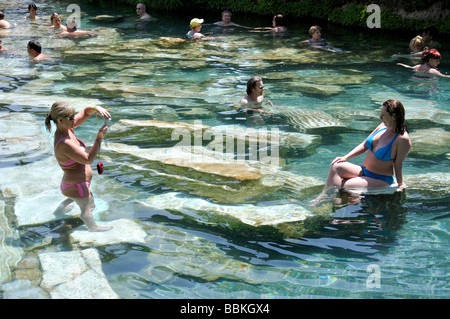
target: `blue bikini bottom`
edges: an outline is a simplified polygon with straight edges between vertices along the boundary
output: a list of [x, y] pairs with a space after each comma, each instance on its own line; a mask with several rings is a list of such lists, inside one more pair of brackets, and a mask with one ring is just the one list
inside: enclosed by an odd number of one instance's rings
[[372, 177], [370, 178], [378, 179], [384, 181], [390, 185], [394, 183], [394, 180], [392, 176], [388, 176], [376, 174], [370, 171], [363, 166], [362, 165], [363, 172], [363, 176]]

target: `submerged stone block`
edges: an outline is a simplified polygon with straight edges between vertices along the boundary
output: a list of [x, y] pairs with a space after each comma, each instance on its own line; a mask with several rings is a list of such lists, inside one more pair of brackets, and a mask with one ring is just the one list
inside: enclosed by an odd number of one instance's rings
[[39, 257], [43, 271], [43, 279], [41, 283], [41, 287], [48, 291], [53, 299], [118, 299], [119, 297], [111, 288], [102, 269], [98, 251], [94, 249], [87, 249], [80, 251], [57, 252], [51, 253], [41, 253]]
[[10, 222], [5, 214], [5, 203], [0, 200], [0, 283], [11, 281], [12, 277], [11, 268], [15, 266], [20, 260], [24, 254], [23, 248], [13, 246], [14, 242], [19, 239], [19, 235], [17, 231], [10, 226]]
[[410, 133], [410, 136], [412, 141], [411, 154], [414, 154], [428, 156], [436, 156], [443, 155], [450, 152], [450, 133], [445, 130], [441, 128], [431, 128], [429, 129], [422, 129], [416, 130]]
[[[0, 162], [31, 162], [33, 159], [50, 154], [52, 148], [42, 129], [38, 124], [34, 115], [27, 113], [6, 113], [0, 112]], [[23, 130], [25, 126], [27, 130]]]
[[97, 222], [98, 225], [103, 226], [113, 226], [111, 230], [104, 232], [89, 232], [85, 226], [81, 226], [70, 234], [70, 238], [73, 243], [78, 243], [78, 246], [85, 247], [94, 245], [95, 246], [110, 245], [124, 243], [145, 243], [145, 238], [147, 235], [143, 229], [138, 224], [132, 220], [124, 219], [119, 219], [108, 222]]
[[283, 110], [276, 112], [285, 117], [286, 117], [290, 124], [294, 126], [297, 130], [302, 131], [312, 131], [317, 132], [325, 130], [342, 130], [346, 128], [344, 123], [338, 119], [333, 117], [329, 114], [323, 111], [319, 110], [309, 110], [301, 109], [299, 110]]
[[248, 204], [242, 205], [219, 205], [200, 198], [184, 197], [174, 192], [161, 195], [153, 196], [147, 199], [143, 204], [156, 209], [163, 209], [174, 210], [180, 212], [201, 212], [209, 214], [226, 215], [237, 219], [246, 224], [253, 226], [265, 226], [270, 225], [274, 226], [278, 224], [297, 221], [303, 221], [308, 217], [313, 216], [311, 212], [299, 205], [295, 204], [287, 204], [260, 206]]

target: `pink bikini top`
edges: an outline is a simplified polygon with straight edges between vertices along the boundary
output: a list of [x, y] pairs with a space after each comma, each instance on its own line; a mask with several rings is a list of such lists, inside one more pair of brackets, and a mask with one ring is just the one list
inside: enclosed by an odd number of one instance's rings
[[[67, 167], [79, 163], [71, 159], [63, 163], [58, 162], [60, 166], [65, 167]], [[84, 149], [86, 152], [86, 147], [84, 143], [79, 139], [77, 137], [78, 142], [82, 145], [79, 146]], [[54, 149], [56, 150], [57, 145], [63, 140], [71, 137], [66, 137], [59, 139], [56, 143]]]

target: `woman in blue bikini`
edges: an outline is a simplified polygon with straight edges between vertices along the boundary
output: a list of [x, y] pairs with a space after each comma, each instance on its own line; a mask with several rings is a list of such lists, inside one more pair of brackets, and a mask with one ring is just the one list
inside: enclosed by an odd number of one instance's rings
[[[361, 188], [375, 188], [391, 186], [394, 182], [393, 176], [395, 171], [398, 187], [403, 190], [407, 187], [403, 181], [402, 165], [411, 148], [411, 141], [409, 137], [405, 120], [405, 111], [401, 102], [393, 99], [384, 102], [381, 108], [381, 114], [380, 118], [382, 122], [369, 136], [365, 141], [360, 144], [344, 156], [336, 158], [332, 161], [325, 188], [318, 200], [325, 195], [326, 190], [332, 187]], [[362, 166], [347, 162], [348, 159], [358, 156], [366, 152], [368, 151]]]

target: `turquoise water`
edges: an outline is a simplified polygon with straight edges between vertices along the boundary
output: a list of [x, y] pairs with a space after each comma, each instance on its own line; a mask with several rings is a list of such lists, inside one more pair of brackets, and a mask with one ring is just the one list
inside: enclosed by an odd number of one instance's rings
[[[249, 122], [234, 107], [245, 94], [246, 82], [253, 75], [262, 76], [265, 86], [265, 96], [283, 111], [307, 110], [324, 112], [345, 125], [337, 129], [319, 127], [301, 130], [277, 112], [264, 118], [265, 128], [317, 135], [321, 141], [305, 148], [300, 147], [279, 151], [284, 172], [325, 181], [331, 160], [357, 146], [378, 124], [379, 109], [383, 101], [394, 97], [404, 103], [414, 150], [404, 163], [404, 175], [411, 176], [423, 175], [431, 180], [420, 187], [414, 184], [403, 194], [364, 195], [357, 200], [346, 193], [339, 194], [340, 202], [317, 211], [308, 204], [322, 190], [319, 186], [301, 194], [286, 190], [259, 192], [242, 182], [205, 180], [190, 170], [163, 172], [142, 158], [105, 148], [101, 153], [106, 168], [103, 176], [95, 175], [96, 197], [108, 205], [108, 212], [98, 217], [106, 221], [127, 217], [136, 220], [148, 234], [145, 244], [125, 243], [98, 247], [104, 271], [111, 286], [121, 298], [448, 298], [449, 180], [448, 130], [450, 123], [450, 80], [446, 78], [424, 81], [413, 79], [411, 72], [396, 65], [400, 62], [412, 64], [407, 58], [392, 58], [392, 54], [407, 53], [408, 40], [415, 34], [375, 33], [368, 30], [357, 31], [323, 24], [323, 37], [334, 46], [350, 52], [339, 53], [312, 51], [298, 43], [306, 38], [310, 22], [292, 21], [292, 34], [282, 37], [240, 29], [224, 32], [219, 28], [204, 24], [203, 32], [213, 38], [205, 42], [174, 44], [160, 37], [184, 38], [190, 18], [158, 13], [159, 22], [136, 23], [134, 8], [95, 7], [88, 1], [81, 1], [82, 19], [81, 29], [95, 29], [98, 36], [86, 39], [58, 39], [48, 30], [48, 18], [53, 11], [64, 13], [70, 1], [39, 2], [41, 21], [38, 25], [18, 20], [25, 15], [24, 1], [3, 1], [9, 20], [19, 23], [15, 29], [0, 34], [8, 53], [0, 55], [2, 70], [0, 74], [0, 112], [32, 114], [43, 130], [44, 118], [55, 99], [70, 101], [75, 106], [99, 103], [111, 107], [113, 126], [121, 119], [192, 123], [196, 120], [207, 126], [234, 125], [245, 127]], [[251, 226], [236, 218], [188, 206], [199, 199], [219, 207], [241, 207], [250, 204], [260, 207], [287, 204], [302, 206], [314, 213], [305, 220], [269, 226]], [[52, 236], [51, 250], [74, 249], [68, 241], [67, 222], [75, 228], [81, 222], [70, 220], [20, 227], [20, 246], [27, 247]], [[167, 141], [151, 142], [142, 128], [129, 135], [107, 137], [107, 143], [121, 143], [146, 148], [167, 147]], [[25, 50], [29, 37], [40, 40], [49, 59], [36, 65], [28, 60]], [[53, 155], [51, 149], [38, 156], [11, 157], [2, 154], [1, 167], [25, 166]], [[92, 118], [77, 131], [77, 136], [90, 143], [102, 122]], [[166, 209], [152, 205], [148, 197], [161, 197], [176, 192], [188, 204], [180, 209], [170, 199], [165, 201]], [[228, 185], [250, 195], [230, 198], [231, 203], [214, 193], [217, 185]], [[271, 19], [248, 17], [240, 20], [236, 13], [235, 22], [252, 27], [269, 26]], [[88, 19], [99, 14], [123, 14], [124, 20], [116, 23], [94, 22]], [[449, 45], [442, 40], [440, 71], [450, 73]], [[418, 141], [423, 130], [441, 129], [429, 143], [437, 143], [431, 150]], [[203, 15], [208, 23], [219, 19], [214, 15]], [[39, 178], [46, 179], [48, 172], [43, 171]]]

